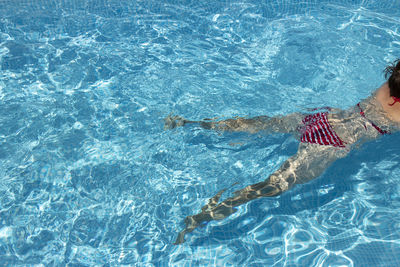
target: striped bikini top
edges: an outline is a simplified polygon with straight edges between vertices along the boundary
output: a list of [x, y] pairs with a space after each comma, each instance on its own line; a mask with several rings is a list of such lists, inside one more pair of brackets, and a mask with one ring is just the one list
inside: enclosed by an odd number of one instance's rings
[[[383, 130], [373, 122], [371, 121], [367, 118], [366, 117], [364, 112], [360, 105], [360, 103], [357, 104], [357, 105], [360, 110], [360, 115], [366, 119], [379, 133], [383, 135], [385, 134], [389, 134], [391, 133], [385, 130]], [[400, 103], [400, 99], [398, 98], [396, 98], [394, 103], [389, 105], [394, 105], [398, 100]]]
[[393, 106], [396, 102], [399, 102], [400, 104], [400, 98], [392, 96], [392, 97], [394, 101], [391, 105], [390, 103], [389, 106]]

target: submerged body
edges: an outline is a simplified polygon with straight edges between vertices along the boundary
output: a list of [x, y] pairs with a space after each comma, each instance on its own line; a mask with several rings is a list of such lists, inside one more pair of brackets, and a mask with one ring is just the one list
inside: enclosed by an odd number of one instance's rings
[[358, 142], [362, 142], [376, 139], [383, 134], [388, 134], [400, 130], [400, 105], [389, 106], [394, 101], [389, 95], [389, 89], [386, 82], [373, 95], [362, 101], [357, 105], [346, 110], [342, 110], [334, 112], [329, 115], [329, 120], [332, 126], [338, 135], [350, 145]]
[[262, 182], [248, 186], [236, 192], [234, 196], [218, 203], [223, 190], [213, 197], [200, 213], [186, 218], [186, 227], [179, 234], [175, 244], [183, 243], [185, 234], [192, 231], [201, 224], [209, 221], [223, 219], [236, 211], [236, 207], [256, 198], [276, 196], [289, 189], [296, 184], [301, 184], [309, 181], [321, 175], [331, 163], [346, 156], [353, 146], [357, 146], [365, 142], [376, 139], [384, 134], [392, 133], [400, 130], [400, 104], [394, 105], [400, 99], [392, 97], [387, 83], [385, 83], [371, 96], [352, 107], [346, 110], [332, 109], [328, 108], [328, 111], [314, 114], [295, 113], [281, 117], [274, 117], [262, 116], [251, 118], [238, 118], [219, 121], [189, 121], [177, 116], [166, 118], [166, 128], [173, 128], [192, 123], [199, 123], [202, 128], [223, 131], [243, 131], [252, 133], [263, 131], [281, 133], [290, 133], [300, 141], [298, 152], [283, 163], [281, 167]]
[[[344, 146], [338, 145], [332, 145], [336, 147], [347, 147], [348, 150], [352, 144], [376, 139], [381, 135], [399, 130], [400, 126], [400, 105], [389, 106], [393, 101], [389, 94], [389, 89], [386, 82], [371, 95], [371, 96], [346, 110], [331, 108], [323, 108], [329, 110], [326, 112], [320, 112], [310, 115], [314, 116], [322, 114], [326, 114], [327, 123], [344, 144]], [[229, 119], [224, 121], [214, 122], [199, 122], [203, 127], [215, 130], [228, 131], [241, 131], [253, 133], [261, 131], [292, 134], [294, 137], [304, 143], [312, 143], [304, 139], [304, 129], [307, 125], [310, 114], [298, 113], [295, 113], [280, 117], [273, 117], [261, 116], [249, 119], [243, 118]], [[321, 144], [319, 141], [314, 144]]]

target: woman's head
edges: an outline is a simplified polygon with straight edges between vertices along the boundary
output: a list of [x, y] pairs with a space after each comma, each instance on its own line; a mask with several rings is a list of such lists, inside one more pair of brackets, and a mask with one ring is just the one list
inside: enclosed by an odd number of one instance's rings
[[392, 65], [387, 66], [384, 71], [385, 73], [385, 78], [388, 79], [388, 85], [390, 89], [390, 96], [398, 98], [400, 97], [400, 58], [392, 63]]

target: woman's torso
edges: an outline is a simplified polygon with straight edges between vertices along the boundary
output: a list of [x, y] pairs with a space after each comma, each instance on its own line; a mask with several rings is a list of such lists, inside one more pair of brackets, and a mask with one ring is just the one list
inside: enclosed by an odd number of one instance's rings
[[[345, 110], [330, 113], [328, 118], [330, 123], [337, 134], [343, 141], [350, 145], [357, 142], [362, 142], [375, 139], [382, 135], [382, 132], [392, 132], [400, 130], [400, 112], [397, 113], [394, 109], [390, 110], [390, 114], [384, 107], [390, 99], [383, 94], [389, 92], [382, 86], [372, 95], [366, 99], [361, 101], [360, 104]], [[400, 104], [396, 104], [400, 107]], [[363, 116], [361, 113], [363, 110]]]

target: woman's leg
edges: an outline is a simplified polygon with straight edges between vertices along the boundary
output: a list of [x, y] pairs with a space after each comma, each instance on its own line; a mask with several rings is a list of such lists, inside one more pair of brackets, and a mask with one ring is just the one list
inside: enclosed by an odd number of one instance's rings
[[267, 131], [281, 133], [293, 133], [297, 132], [297, 129], [301, 122], [303, 115], [299, 113], [294, 113], [286, 116], [271, 117], [265, 116], [259, 116], [251, 118], [247, 118], [239, 117], [225, 120], [217, 121], [210, 119], [206, 119], [202, 121], [193, 121], [187, 120], [179, 116], [168, 116], [165, 120], [165, 129], [171, 129], [189, 124], [199, 124], [202, 128], [220, 131], [241, 132], [245, 132], [254, 133], [265, 130]]
[[263, 197], [271, 197], [276, 196], [289, 189], [296, 184], [305, 183], [321, 175], [331, 163], [338, 159], [343, 157], [347, 154], [347, 150], [343, 149], [336, 149], [330, 146], [324, 146], [301, 143], [297, 154], [293, 156], [283, 163], [281, 167], [266, 180], [262, 182], [248, 186], [236, 192], [234, 196], [223, 201], [218, 204], [219, 199], [224, 190], [220, 191], [217, 195], [210, 199], [208, 204], [202, 208], [200, 213], [192, 216], [188, 216], [185, 220], [186, 225], [185, 229], [178, 234], [175, 244], [183, 243], [185, 234], [192, 231], [204, 222], [223, 219], [232, 214], [237, 210], [234, 208], [255, 199]]

